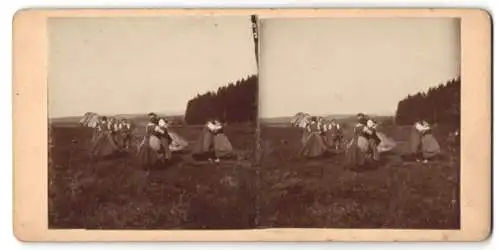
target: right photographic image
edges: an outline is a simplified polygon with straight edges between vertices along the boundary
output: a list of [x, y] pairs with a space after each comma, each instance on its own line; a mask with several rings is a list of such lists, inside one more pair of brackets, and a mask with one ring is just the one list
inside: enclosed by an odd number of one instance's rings
[[460, 229], [460, 56], [460, 18], [261, 18], [259, 22], [259, 118], [260, 135], [259, 223], [262, 228], [354, 228], [433, 229]]

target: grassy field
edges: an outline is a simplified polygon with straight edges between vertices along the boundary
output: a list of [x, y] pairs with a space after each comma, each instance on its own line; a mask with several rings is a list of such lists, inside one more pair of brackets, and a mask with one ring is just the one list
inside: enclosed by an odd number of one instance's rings
[[[87, 152], [90, 145], [91, 130], [79, 127], [55, 124], [52, 132], [55, 145], [51, 152], [49, 167], [49, 228], [58, 228], [118, 229], [122, 228], [135, 229], [158, 229], [163, 228], [204, 229], [250, 228], [254, 226], [256, 216], [255, 211], [254, 172], [250, 163], [255, 137], [254, 128], [247, 126], [238, 126], [228, 127], [226, 132], [239, 156], [238, 160], [226, 161], [218, 164], [194, 161], [189, 154], [177, 155], [176, 162], [161, 169], [144, 170], [137, 164], [133, 154], [91, 162]], [[193, 144], [202, 129], [198, 126], [177, 128], [173, 130]]]
[[[136, 163], [133, 155], [91, 161], [87, 154], [90, 144], [91, 130], [75, 126], [74, 122], [55, 123], [52, 131], [54, 146], [50, 152], [49, 173], [49, 228], [128, 229], [230, 229], [277, 227], [354, 228], [459, 228], [459, 150], [448, 145], [446, 139], [449, 128], [440, 127], [435, 130], [435, 135], [440, 142], [447, 158], [427, 164], [403, 161], [400, 156], [405, 153], [409, 128], [390, 125], [383, 125], [381, 130], [397, 141], [398, 145], [396, 152], [385, 156], [383, 163], [375, 168], [355, 171], [344, 166], [342, 155], [332, 155], [317, 159], [305, 159], [298, 157], [300, 130], [282, 125], [261, 125], [261, 161], [259, 165], [251, 165], [254, 149], [255, 133], [251, 125], [231, 125], [225, 131], [239, 155], [237, 160], [225, 161], [218, 164], [194, 161], [188, 153], [177, 155], [177, 160], [172, 165], [157, 169], [143, 169]], [[198, 126], [186, 126], [173, 129], [193, 144], [202, 129]], [[142, 138], [140, 132], [135, 140]]]
[[[453, 149], [448, 149], [446, 137], [448, 128], [436, 128], [435, 134], [447, 156], [447, 158], [427, 164], [403, 161], [402, 157], [408, 150], [407, 138], [409, 134], [409, 127], [383, 126], [380, 130], [397, 141], [398, 145], [394, 153], [385, 155], [382, 164], [373, 168], [354, 171], [345, 167], [343, 155], [332, 155], [317, 159], [304, 159], [297, 155], [300, 148], [300, 130], [282, 126], [268, 126], [262, 125], [261, 131], [263, 158], [260, 168], [259, 190], [260, 226], [264, 227], [341, 228], [416, 228], [420, 229], [431, 228], [448, 229], [460, 227], [459, 202], [459, 153], [453, 153]], [[348, 139], [353, 135], [346, 133]]]

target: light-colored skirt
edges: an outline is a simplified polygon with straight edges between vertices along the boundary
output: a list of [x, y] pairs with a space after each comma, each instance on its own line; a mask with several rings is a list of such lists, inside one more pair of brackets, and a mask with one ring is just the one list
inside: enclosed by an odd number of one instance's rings
[[377, 148], [379, 152], [388, 152], [392, 150], [396, 147], [396, 142], [392, 139], [387, 136], [384, 133], [378, 132], [376, 134], [381, 141]]
[[174, 152], [181, 151], [188, 147], [188, 141], [183, 138], [176, 133], [172, 131], [168, 131], [169, 134], [172, 139], [172, 141], [169, 146], [170, 151]]

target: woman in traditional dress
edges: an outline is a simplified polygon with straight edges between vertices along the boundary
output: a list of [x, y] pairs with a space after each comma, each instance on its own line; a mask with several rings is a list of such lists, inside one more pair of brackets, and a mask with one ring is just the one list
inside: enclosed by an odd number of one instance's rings
[[313, 116], [312, 116], [306, 115], [308, 116], [304, 116], [300, 121], [299, 120], [298, 127], [302, 129], [301, 140], [301, 144], [303, 147], [306, 143], [310, 135], [310, 132], [308, 128], [312, 120]]
[[100, 122], [100, 117], [96, 113], [90, 112], [86, 112], [80, 121], [80, 125], [84, 127], [92, 128], [93, 132], [92, 134], [91, 143], [94, 143], [99, 133], [97, 126]]
[[206, 123], [204, 125], [202, 129], [202, 131], [192, 150], [192, 154], [195, 159], [202, 160], [212, 159], [215, 158], [215, 154], [213, 146], [214, 135], [213, 131], [215, 127], [215, 124], [213, 123], [213, 119], [208, 119]]
[[355, 126], [353, 139], [348, 143], [346, 153], [346, 161], [347, 165], [355, 167], [361, 166], [365, 165], [368, 161], [379, 161], [379, 153], [377, 147], [380, 141], [380, 139], [376, 136], [375, 127], [376, 126], [374, 121], [363, 114], [357, 114], [358, 122]]
[[98, 122], [99, 124], [99, 117], [96, 113], [90, 112], [86, 112], [82, 118], [79, 122], [81, 126], [90, 127], [94, 128], [94, 126], [95, 128]]
[[301, 150], [301, 155], [310, 158], [317, 157], [322, 155], [326, 152], [327, 148], [321, 135], [321, 128], [317, 117], [312, 117], [306, 129], [307, 133], [307, 137], [303, 146]]
[[164, 130], [159, 127], [158, 122], [158, 117], [150, 115], [150, 120], [146, 127], [146, 133], [143, 140], [139, 145], [137, 154], [141, 165], [145, 166], [149, 166], [154, 165], [158, 163], [165, 163], [170, 157], [170, 153], [168, 143], [166, 146], [163, 137], [168, 133]]
[[311, 118], [310, 117], [310, 115], [306, 113], [300, 112], [293, 116], [290, 122], [294, 127], [305, 128], [307, 124], [307, 119]]
[[119, 149], [118, 145], [117, 145], [112, 137], [107, 117], [102, 115], [99, 122], [96, 127], [98, 133], [92, 145], [91, 152], [91, 156], [104, 155], [109, 155], [114, 153], [118, 151]]
[[397, 146], [396, 142], [385, 134], [377, 131], [376, 133], [378, 137], [381, 141], [377, 148], [380, 153], [386, 153], [391, 151]]
[[115, 144], [120, 148], [121, 148], [120, 140], [119, 135], [120, 137], [119, 131], [119, 127], [118, 120], [114, 117], [108, 117], [108, 130], [110, 131], [111, 137], [114, 141]]
[[386, 134], [381, 132], [378, 128], [378, 123], [374, 120], [370, 118], [366, 118], [366, 128], [367, 126], [369, 132], [368, 135], [369, 135], [373, 138], [373, 142], [375, 142], [378, 154], [385, 153], [386, 153], [393, 150], [396, 146], [396, 142], [391, 138], [386, 135]]
[[293, 127], [300, 128], [301, 130], [301, 145], [304, 145], [309, 135], [306, 128], [307, 128], [308, 125], [312, 116], [309, 115], [309, 114], [302, 112], [300, 112], [293, 116], [290, 122], [291, 123]]
[[128, 149], [131, 147], [132, 141], [132, 137], [134, 129], [132, 122], [124, 118], [122, 118], [119, 123], [118, 126], [118, 130], [120, 138], [120, 144], [123, 149]]
[[363, 126], [357, 124], [354, 128], [354, 135], [351, 141], [347, 144], [346, 151], [346, 164], [351, 167], [357, 167], [365, 165], [367, 158], [367, 153], [369, 149], [368, 140], [363, 135]]
[[233, 152], [233, 148], [228, 138], [225, 134], [224, 131], [224, 127], [219, 120], [212, 121], [214, 126], [210, 129], [214, 135], [214, 137], [213, 141], [214, 147], [215, 161], [218, 162], [220, 158], [221, 159], [231, 157]]
[[439, 144], [433, 135], [432, 130], [429, 124], [425, 120], [421, 119], [415, 123], [412, 129], [410, 136], [410, 151], [417, 161], [423, 160], [424, 164], [425, 163], [432, 158], [437, 156], [441, 153], [441, 149]]
[[326, 146], [333, 149], [333, 150], [337, 151], [341, 149], [341, 147], [343, 136], [343, 132], [341, 128], [340, 124], [334, 121], [328, 121], [323, 124], [322, 129], [322, 133]]
[[378, 147], [381, 143], [381, 139], [378, 137], [376, 129], [377, 125], [377, 123], [372, 119], [366, 115], [361, 113], [359, 114], [358, 115], [358, 124], [360, 124], [362, 129], [362, 136], [366, 138], [368, 141], [368, 145], [371, 155], [372, 153], [373, 160], [378, 161], [379, 159], [380, 153], [378, 149]]

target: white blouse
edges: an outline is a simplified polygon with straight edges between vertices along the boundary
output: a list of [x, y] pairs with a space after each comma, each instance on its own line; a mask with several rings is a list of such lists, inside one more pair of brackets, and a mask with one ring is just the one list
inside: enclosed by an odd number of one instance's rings
[[163, 119], [160, 119], [158, 123], [159, 126], [164, 128], [168, 127], [168, 123]]
[[118, 126], [119, 131], [120, 130], [125, 129], [130, 129], [130, 124], [126, 123], [120, 123]]
[[367, 127], [370, 129], [375, 129], [377, 125], [373, 120], [368, 120], [367, 123]]
[[415, 128], [420, 132], [423, 132], [429, 130], [430, 128], [428, 124], [425, 124], [418, 122], [415, 124]]
[[146, 131], [148, 131], [148, 127], [149, 127], [153, 126], [154, 128], [153, 129], [154, 131], [159, 133], [164, 134], [165, 132], [160, 126], [153, 123], [149, 122], [146, 127]]
[[369, 134], [372, 134], [373, 132], [374, 131], [367, 126], [366, 126], [364, 127], [363, 128], [363, 132], [365, 132]]
[[166, 132], [159, 126], [155, 126], [154, 130], [155, 132], [159, 132], [159, 133], [163, 134]]
[[208, 122], [207, 125], [208, 129], [213, 132], [214, 132], [221, 129], [222, 127], [222, 125], [220, 124], [216, 124], [212, 122]]

